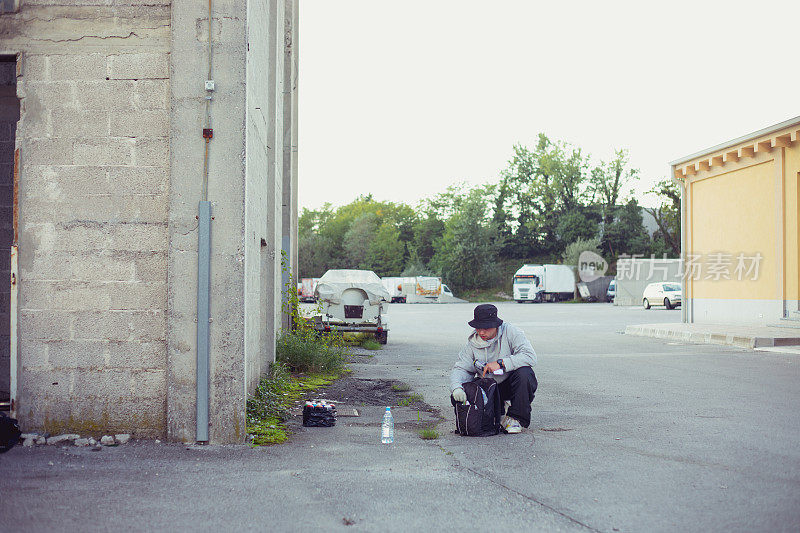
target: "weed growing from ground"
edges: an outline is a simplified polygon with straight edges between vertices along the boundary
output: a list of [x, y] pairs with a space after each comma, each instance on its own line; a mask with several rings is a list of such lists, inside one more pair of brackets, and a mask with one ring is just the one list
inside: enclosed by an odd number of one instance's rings
[[437, 430], [432, 427], [427, 427], [429, 428], [424, 428], [418, 432], [421, 439], [426, 440], [433, 440], [438, 439], [439, 435]]
[[[308, 320], [299, 313], [299, 302], [294, 278], [290, 275], [284, 290], [284, 310], [291, 318], [292, 329], [281, 333], [276, 343], [276, 361], [262, 378], [253, 394], [247, 401], [247, 432], [253, 436], [253, 445], [278, 444], [288, 439], [286, 423], [289, 416], [288, 410], [308, 391], [317, 389], [330, 383], [346, 372], [345, 358], [349, 351], [340, 334], [319, 335]], [[288, 269], [284, 253], [283, 261], [284, 269]]]
[[398, 406], [409, 406], [413, 403], [418, 402], [424, 402], [424, 396], [419, 393], [412, 393], [411, 395], [405, 398], [398, 401]]
[[403, 382], [399, 382], [391, 385], [392, 390], [399, 392], [403, 392], [407, 391], [411, 389], [410, 385], [407, 384]]
[[288, 439], [287, 427], [285, 423], [289, 417], [288, 410], [308, 392], [326, 386], [339, 377], [340, 373], [302, 375], [292, 375], [285, 364], [278, 362], [271, 364], [270, 370], [261, 380], [256, 389], [247, 402], [247, 432], [253, 436], [253, 444], [258, 446], [283, 443]]
[[368, 350], [380, 350], [381, 348], [381, 344], [377, 341], [373, 339], [366, 339], [361, 342], [361, 347]]
[[292, 332], [283, 332], [276, 343], [276, 356], [277, 360], [288, 365], [294, 372], [339, 372], [344, 369], [345, 358], [348, 354], [348, 349], [343, 343], [340, 335], [333, 333], [326, 335], [320, 335], [315, 331], [304, 326], [300, 326]]
[[[284, 288], [284, 310], [291, 318], [292, 329], [281, 333], [276, 343], [276, 360], [286, 364], [293, 372], [336, 373], [344, 370], [346, 356], [350, 354], [346, 342], [341, 333], [334, 332], [322, 333], [315, 330], [312, 322], [300, 314], [300, 304], [297, 293], [295, 279], [290, 274], [289, 279]], [[284, 269], [287, 268], [284, 254]], [[316, 310], [321, 313], [321, 308]]]

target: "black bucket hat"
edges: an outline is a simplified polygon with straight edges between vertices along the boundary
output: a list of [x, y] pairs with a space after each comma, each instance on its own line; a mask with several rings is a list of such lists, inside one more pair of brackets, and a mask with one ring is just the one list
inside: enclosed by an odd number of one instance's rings
[[497, 315], [497, 307], [491, 304], [479, 304], [474, 310], [474, 319], [467, 323], [472, 327], [478, 329], [486, 329], [499, 327], [503, 322]]

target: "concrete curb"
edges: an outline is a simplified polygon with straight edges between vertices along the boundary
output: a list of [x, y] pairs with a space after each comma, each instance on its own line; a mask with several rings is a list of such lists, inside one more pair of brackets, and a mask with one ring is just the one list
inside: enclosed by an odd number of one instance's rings
[[651, 337], [700, 344], [714, 344], [727, 345], [750, 349], [765, 347], [790, 346], [800, 345], [800, 336], [776, 334], [766, 328], [761, 332], [745, 332], [741, 331], [733, 332], [725, 331], [729, 329], [738, 329], [731, 326], [708, 327], [684, 324], [647, 324], [641, 325], [626, 326], [625, 335]]

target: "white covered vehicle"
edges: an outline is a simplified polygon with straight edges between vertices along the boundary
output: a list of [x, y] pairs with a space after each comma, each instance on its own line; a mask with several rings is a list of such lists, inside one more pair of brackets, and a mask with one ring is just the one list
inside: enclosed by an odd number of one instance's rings
[[574, 271], [570, 266], [553, 264], [537, 265], [525, 264], [515, 274], [513, 280], [513, 297], [519, 304], [526, 301], [539, 302], [568, 300], [573, 297], [576, 284]]
[[362, 332], [372, 332], [381, 344], [386, 344], [388, 337], [388, 301], [391, 297], [379, 278], [374, 272], [366, 270], [329, 270], [321, 277], [313, 293], [321, 305], [322, 314], [314, 317], [314, 327], [319, 331]]

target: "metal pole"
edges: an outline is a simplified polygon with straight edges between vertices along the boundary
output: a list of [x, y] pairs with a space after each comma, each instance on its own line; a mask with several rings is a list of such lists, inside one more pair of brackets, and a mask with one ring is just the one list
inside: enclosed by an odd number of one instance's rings
[[207, 201], [200, 201], [198, 207], [198, 273], [197, 306], [197, 374], [196, 385], [197, 389], [196, 414], [197, 427], [196, 434], [196, 442], [209, 442], [209, 362], [210, 286], [210, 240], [211, 203]]

